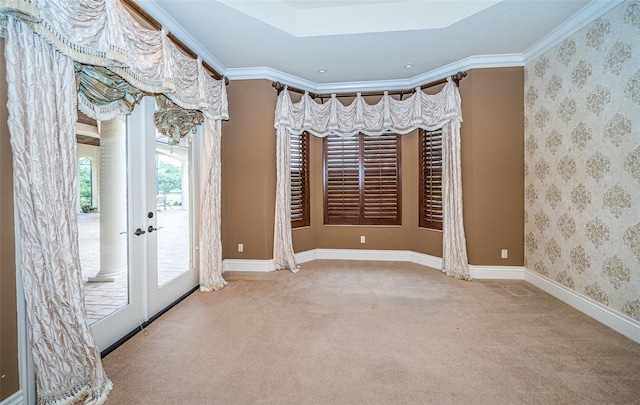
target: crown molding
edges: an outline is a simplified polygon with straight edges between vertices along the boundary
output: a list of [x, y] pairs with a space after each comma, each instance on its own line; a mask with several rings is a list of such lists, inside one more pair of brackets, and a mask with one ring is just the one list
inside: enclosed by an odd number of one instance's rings
[[314, 92], [318, 85], [314, 82], [268, 67], [256, 67], [254, 68], [230, 68], [225, 70], [225, 77], [229, 78], [230, 81], [239, 80], [251, 80], [260, 79], [278, 81], [286, 85]]
[[339, 93], [344, 92], [398, 90], [411, 89], [432, 81], [455, 74], [456, 72], [471, 69], [490, 67], [504, 67], [523, 66], [522, 58], [520, 54], [505, 54], [503, 55], [484, 55], [472, 56], [449, 64], [407, 79], [372, 81], [350, 82], [319, 84], [311, 91], [318, 93]]
[[245, 68], [230, 68], [225, 71], [225, 76], [232, 80], [242, 80], [265, 79], [280, 82], [289, 86], [316, 93], [333, 93], [377, 91], [410, 89], [421, 86], [425, 83], [451, 75], [459, 71], [472, 69], [523, 66], [522, 54], [503, 54], [501, 55], [484, 55], [472, 56], [419, 75], [406, 79], [370, 81], [343, 82], [331, 83], [317, 83], [267, 67]]
[[446, 77], [462, 70], [524, 66], [568, 37], [572, 35], [623, 2], [625, 0], [594, 0], [562, 24], [522, 53], [472, 56], [459, 60], [422, 74], [406, 79], [325, 83], [318, 83], [268, 67], [236, 68], [227, 68], [211, 54], [196, 40], [157, 5], [154, 0], [137, 0], [138, 4], [216, 70], [231, 80], [249, 80], [260, 79], [276, 81], [311, 92], [320, 93], [338, 93], [364, 91], [402, 90], [414, 88], [428, 82]]
[[586, 6], [562, 24], [553, 30], [522, 53], [522, 58], [525, 65], [532, 61], [564, 40], [582, 29], [623, 2], [625, 0], [612, 0], [608, 1], [596, 0]]

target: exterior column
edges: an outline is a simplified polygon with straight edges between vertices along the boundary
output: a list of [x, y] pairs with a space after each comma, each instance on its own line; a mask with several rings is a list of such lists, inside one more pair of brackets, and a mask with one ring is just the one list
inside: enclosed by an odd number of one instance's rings
[[126, 142], [126, 123], [117, 118], [106, 121], [102, 121], [100, 127], [100, 206], [100, 271], [94, 276], [87, 280], [92, 282], [114, 281], [116, 277], [127, 272], [127, 219]]

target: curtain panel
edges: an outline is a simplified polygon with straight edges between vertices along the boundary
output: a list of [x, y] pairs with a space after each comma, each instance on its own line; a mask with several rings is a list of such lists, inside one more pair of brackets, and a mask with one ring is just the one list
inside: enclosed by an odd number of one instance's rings
[[201, 193], [202, 203], [200, 237], [200, 291], [209, 292], [221, 289], [227, 284], [222, 275], [223, 266], [222, 259], [221, 226], [221, 122], [205, 114], [203, 157], [203, 179]]
[[443, 212], [443, 272], [457, 278], [470, 279], [463, 223], [460, 151], [460, 125], [462, 121], [461, 100], [457, 86], [449, 79], [443, 89], [437, 95], [428, 95], [418, 87], [412, 96], [403, 100], [397, 100], [385, 93], [377, 104], [368, 104], [359, 92], [351, 104], [343, 106], [334, 93], [326, 103], [318, 104], [306, 92], [298, 103], [292, 103], [286, 87], [279, 95], [277, 100], [274, 125], [277, 139], [277, 179], [274, 239], [274, 261], [277, 269], [286, 268], [297, 271], [291, 237], [290, 208], [290, 137], [307, 131], [318, 137], [333, 135], [345, 137], [359, 134], [376, 135], [387, 133], [406, 134], [418, 128], [429, 130], [443, 128]]
[[7, 68], [9, 127], [13, 156], [14, 186], [20, 222], [21, 279], [23, 283], [36, 380], [37, 404], [62, 404], [78, 402], [97, 404], [104, 402], [112, 384], [103, 371], [100, 354], [89, 327], [85, 310], [79, 256], [76, 206], [77, 198], [77, 176], [75, 135], [77, 114], [73, 59], [59, 53], [21, 22], [10, 19], [8, 23], [5, 51]]

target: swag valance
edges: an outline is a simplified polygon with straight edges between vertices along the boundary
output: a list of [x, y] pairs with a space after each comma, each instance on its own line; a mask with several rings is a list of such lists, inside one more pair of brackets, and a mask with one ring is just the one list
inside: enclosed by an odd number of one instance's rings
[[368, 135], [379, 135], [386, 132], [406, 134], [418, 128], [433, 130], [443, 127], [448, 122], [462, 122], [462, 117], [460, 96], [456, 85], [450, 80], [437, 95], [428, 95], [419, 88], [409, 98], [402, 100], [395, 99], [386, 92], [377, 104], [368, 104], [359, 92], [351, 104], [344, 106], [334, 94], [324, 103], [320, 104], [313, 100], [308, 93], [304, 94], [299, 102], [293, 104], [286, 89], [279, 94], [276, 107], [275, 129], [285, 126], [291, 134], [298, 134], [307, 131], [316, 136], [323, 137], [330, 135], [349, 136], [364, 133]]
[[[28, 24], [33, 31], [55, 47], [59, 52], [72, 58], [77, 64], [102, 67], [109, 69], [87, 72], [85, 66], [77, 70], [79, 74], [88, 74], [87, 78], [94, 78], [101, 73], [110, 74], [120, 88], [130, 86], [144, 93], [163, 94], [178, 106], [187, 109], [206, 111], [215, 120], [225, 120], [229, 118], [225, 83], [210, 76], [204, 68], [200, 58], [194, 59], [180, 51], [174, 43], [169, 40], [167, 30], [146, 29], [136, 21], [118, 0], [85, 0], [79, 1], [57, 0], [0, 0], [0, 34], [4, 35], [8, 14]], [[80, 91], [79, 106], [84, 113], [91, 117], [106, 120], [127, 111], [127, 100], [110, 99], [93, 102]]]
[[385, 93], [378, 103], [369, 105], [359, 93], [350, 105], [343, 105], [334, 94], [326, 103], [318, 104], [306, 92], [298, 103], [293, 103], [286, 88], [278, 96], [274, 123], [277, 139], [277, 180], [274, 240], [274, 260], [276, 268], [297, 271], [291, 236], [290, 207], [290, 158], [291, 136], [307, 131], [313, 135], [323, 137], [330, 135], [351, 136], [361, 133], [368, 135], [378, 135], [388, 132], [399, 134], [406, 134], [418, 128], [429, 130], [443, 128], [443, 272], [458, 278], [469, 279], [468, 262], [462, 216], [462, 200], [460, 150], [460, 126], [462, 121], [461, 98], [457, 87], [450, 78], [439, 94], [427, 95], [418, 87], [412, 96], [404, 100], [397, 100]]
[[224, 83], [209, 76], [203, 68], [201, 60], [192, 58], [184, 54], [169, 40], [166, 30], [147, 29], [139, 24], [125, 9], [119, 0], [85, 0], [79, 1], [57, 0], [5, 0], [0, 3], [0, 27], [6, 27], [6, 15], [11, 14], [29, 24], [34, 32], [50, 43], [60, 52], [70, 57], [78, 63], [106, 67], [143, 92], [164, 94], [179, 106], [188, 109], [207, 109], [213, 111], [213, 116], [219, 119], [228, 119], [226, 95], [221, 93]]

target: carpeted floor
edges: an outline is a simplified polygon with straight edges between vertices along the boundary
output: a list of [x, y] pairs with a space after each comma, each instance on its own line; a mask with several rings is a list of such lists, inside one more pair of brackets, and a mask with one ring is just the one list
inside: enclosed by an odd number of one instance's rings
[[639, 345], [523, 281], [462, 281], [449, 278], [438, 271], [410, 263], [317, 260], [303, 265], [300, 273], [224, 273], [230, 284], [223, 290], [208, 294], [196, 292], [147, 327], [148, 337], [140, 333], [102, 360], [114, 387], [106, 404], [539, 404], [640, 404], [640, 346]]

